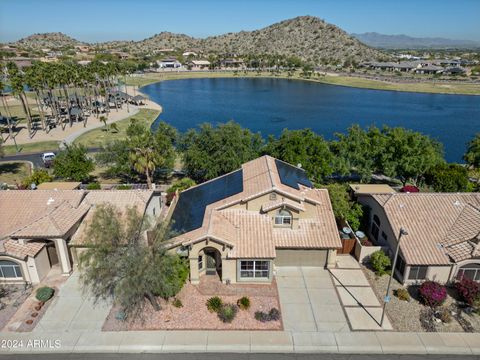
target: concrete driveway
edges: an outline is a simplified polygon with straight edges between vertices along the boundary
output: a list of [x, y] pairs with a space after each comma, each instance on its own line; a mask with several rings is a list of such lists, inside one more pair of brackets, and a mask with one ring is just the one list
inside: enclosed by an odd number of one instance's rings
[[101, 330], [106, 317], [112, 305], [103, 302], [95, 305], [91, 299], [83, 296], [78, 280], [79, 272], [74, 272], [60, 288], [58, 294], [48, 308], [47, 311], [35, 328], [33, 332], [51, 332], [90, 331]]
[[349, 327], [332, 279], [328, 270], [318, 267], [278, 267], [276, 270], [276, 279], [279, 293], [282, 315], [285, 330], [295, 332], [346, 332], [350, 331]]

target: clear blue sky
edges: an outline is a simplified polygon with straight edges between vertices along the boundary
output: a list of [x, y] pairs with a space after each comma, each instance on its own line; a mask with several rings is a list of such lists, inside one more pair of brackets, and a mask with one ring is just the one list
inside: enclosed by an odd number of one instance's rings
[[387, 34], [405, 34], [413, 36], [434, 36], [461, 39], [480, 40], [480, 0], [298, 0], [128, 0], [0, 0], [0, 41], [13, 41], [33, 33], [61, 31], [80, 40], [90, 42], [110, 40], [139, 40], [162, 31], [180, 32], [197, 37], [202, 37], [236, 31], [258, 29], [278, 21], [301, 15], [310, 15], [317, 16], [344, 29], [348, 32], [363, 32], [374, 31]]

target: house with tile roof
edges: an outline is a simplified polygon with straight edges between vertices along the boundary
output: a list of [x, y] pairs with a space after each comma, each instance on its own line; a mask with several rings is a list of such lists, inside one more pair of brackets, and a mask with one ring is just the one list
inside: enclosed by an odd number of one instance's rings
[[401, 227], [407, 230], [408, 234], [401, 237], [400, 254], [395, 271], [397, 277], [404, 283], [414, 283], [428, 279], [445, 283], [466, 276], [480, 282], [480, 193], [383, 193], [359, 197], [358, 201], [370, 208], [370, 225], [369, 234], [374, 243], [388, 247], [392, 254], [397, 244], [399, 233]]
[[271, 282], [276, 266], [331, 266], [335, 264], [336, 250], [342, 247], [327, 189], [315, 189], [305, 174], [304, 170], [268, 156], [263, 156], [242, 165], [241, 169], [185, 190], [174, 201], [167, 216], [170, 219], [175, 235], [168, 243], [170, 250], [188, 257], [190, 266], [190, 279], [192, 283], [198, 283], [201, 277], [207, 275], [217, 276], [225, 283], [248, 283]]
[[92, 217], [96, 206], [103, 203], [111, 204], [122, 211], [129, 207], [135, 207], [140, 213], [155, 217], [160, 214], [160, 197], [150, 190], [120, 190], [116, 191], [102, 190], [87, 191], [81, 190], [9, 190], [0, 192], [0, 282], [10, 282], [17, 283], [21, 282], [38, 283], [46, 276], [52, 267], [59, 266], [63, 274], [68, 276], [71, 272], [78, 246], [81, 246], [88, 223]]

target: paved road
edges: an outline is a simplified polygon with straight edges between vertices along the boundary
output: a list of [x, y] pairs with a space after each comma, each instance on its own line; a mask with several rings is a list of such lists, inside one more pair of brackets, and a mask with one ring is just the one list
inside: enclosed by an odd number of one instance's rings
[[128, 360], [151, 360], [155, 359], [160, 360], [292, 360], [392, 360], [466, 360], [479, 359], [479, 356], [455, 355], [377, 355], [363, 354], [359, 355], [345, 354], [281, 354], [277, 353], [273, 354], [266, 353], [256, 354], [226, 353], [186, 353], [156, 354], [152, 353], [132, 354], [120, 354], [116, 353], [102, 354], [80, 354], [30, 354], [0, 355], [0, 359], [45, 360], [64, 360], [74, 359], [77, 360], [109, 359]]
[[[37, 168], [43, 168], [44, 166], [42, 161], [41, 156], [43, 152], [39, 152], [37, 153], [32, 153], [24, 154], [20, 153], [15, 155], [8, 155], [2, 158], [0, 161], [29, 161], [33, 163], [36, 169]], [[99, 149], [101, 148], [89, 148], [88, 151], [90, 153], [95, 153], [101, 150]], [[54, 149], [53, 152], [58, 152], [58, 149]]]

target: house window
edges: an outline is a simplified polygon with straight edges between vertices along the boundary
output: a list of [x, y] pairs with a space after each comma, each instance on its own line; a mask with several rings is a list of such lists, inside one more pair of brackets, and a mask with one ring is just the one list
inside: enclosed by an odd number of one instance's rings
[[240, 278], [269, 278], [269, 261], [259, 260], [246, 260], [240, 262]]
[[204, 256], [200, 255], [198, 257], [198, 269], [201, 270], [203, 269], [203, 257]]
[[378, 241], [379, 230], [380, 226], [380, 221], [377, 215], [374, 215], [373, 217], [371, 233], [375, 240]]
[[290, 212], [288, 210], [284, 209], [280, 209], [275, 216], [275, 225], [286, 226], [290, 226], [292, 222], [292, 216]]
[[406, 265], [404, 259], [400, 256], [398, 256], [396, 265], [395, 267], [398, 272], [402, 278], [403, 278], [405, 271], [405, 267]]
[[464, 277], [468, 278], [475, 281], [480, 281], [480, 264], [468, 264], [463, 266], [458, 270], [457, 277], [459, 280]]
[[20, 265], [12, 261], [4, 260], [0, 260], [0, 277], [3, 278], [23, 278]]
[[422, 280], [426, 279], [426, 275], [428, 267], [429, 266], [412, 266], [410, 269], [409, 275], [408, 278], [410, 280]]
[[272, 200], [272, 201], [277, 199], [277, 197], [276, 192], [275, 194], [274, 192], [270, 194], [269, 199]]
[[384, 234], [386, 233], [382, 231], [381, 236], [384, 241], [387, 242], [388, 238], [386, 234]]

